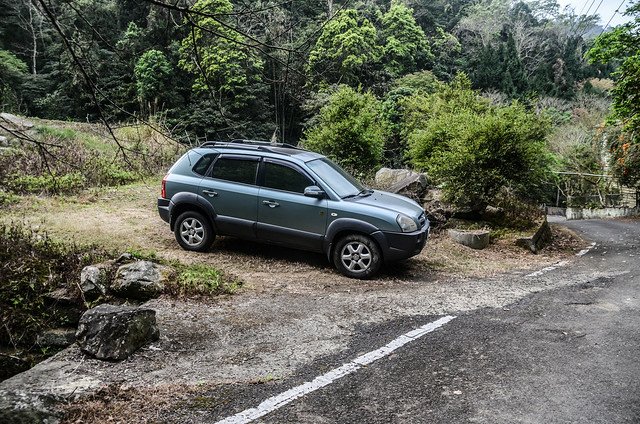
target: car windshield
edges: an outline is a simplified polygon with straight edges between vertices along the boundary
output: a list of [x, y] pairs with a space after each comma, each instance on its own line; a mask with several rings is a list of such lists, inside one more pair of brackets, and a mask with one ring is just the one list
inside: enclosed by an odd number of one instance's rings
[[307, 163], [310, 169], [314, 171], [319, 178], [321, 179], [335, 191], [337, 195], [343, 198], [352, 197], [362, 193], [366, 189], [356, 179], [330, 160], [326, 158], [313, 160]]

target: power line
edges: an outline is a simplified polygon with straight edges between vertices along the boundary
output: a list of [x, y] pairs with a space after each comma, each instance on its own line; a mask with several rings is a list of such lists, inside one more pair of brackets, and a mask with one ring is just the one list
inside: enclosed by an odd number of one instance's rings
[[569, 31], [570, 32], [572, 32], [573, 31], [576, 24], [580, 20], [583, 15], [583, 12], [587, 4], [587, 2], [585, 1], [582, 6], [579, 13], [577, 15], [577, 20], [573, 22]]
[[[590, 6], [587, 12], [584, 16], [584, 17], [575, 29], [573, 36], [575, 36], [579, 33], [581, 25], [585, 24], [585, 25], [581, 31], [585, 31], [588, 27], [588, 22], [587, 18], [590, 16], [595, 16], [597, 13], [603, 2], [603, 0], [600, 0], [600, 1], [594, 11], [590, 14], [589, 15], [591, 8]], [[584, 33], [580, 31], [580, 37], [584, 35]], [[593, 0], [592, 5], [596, 2]]]
[[[572, 26], [569, 31], [573, 35], [571, 36], [575, 36], [575, 34], [582, 23], [583, 19], [587, 16], [588, 16], [589, 12], [593, 6], [596, 0], [592, 0], [591, 3], [588, 8], [584, 15], [582, 14], [579, 15], [577, 20]], [[585, 4], [586, 6], [586, 1]]]
[[603, 34], [609, 26], [611, 23], [613, 19], [620, 11], [622, 7], [627, 0], [623, 0], [613, 14], [607, 23], [603, 28], [599, 36]]
[[[593, 16], [597, 16], [597, 13], [603, 2], [603, 0], [600, 0], [600, 2], [593, 13]], [[589, 28], [586, 24], [584, 28], [583, 27], [583, 31], [580, 35], [580, 37], [584, 36], [584, 35], [588, 30]]]

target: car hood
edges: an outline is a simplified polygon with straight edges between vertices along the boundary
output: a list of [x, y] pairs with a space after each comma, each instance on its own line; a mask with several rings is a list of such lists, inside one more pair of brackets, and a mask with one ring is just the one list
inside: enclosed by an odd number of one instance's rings
[[404, 214], [415, 219], [417, 221], [419, 217], [424, 211], [416, 202], [404, 196], [382, 191], [374, 190], [373, 193], [367, 196], [359, 196], [349, 200], [359, 204], [373, 206]]

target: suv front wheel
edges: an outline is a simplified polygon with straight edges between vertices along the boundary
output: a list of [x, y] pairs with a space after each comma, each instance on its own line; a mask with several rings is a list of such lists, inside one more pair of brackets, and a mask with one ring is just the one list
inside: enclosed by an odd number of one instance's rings
[[174, 233], [177, 241], [183, 249], [191, 251], [203, 252], [208, 250], [212, 244], [215, 238], [215, 233], [209, 220], [199, 213], [194, 211], [188, 211], [179, 215], [175, 224]]
[[382, 260], [381, 252], [376, 242], [366, 236], [358, 234], [350, 234], [340, 239], [334, 248], [332, 257], [334, 265], [342, 274], [350, 278], [367, 279], [375, 275], [379, 270], [381, 266]]

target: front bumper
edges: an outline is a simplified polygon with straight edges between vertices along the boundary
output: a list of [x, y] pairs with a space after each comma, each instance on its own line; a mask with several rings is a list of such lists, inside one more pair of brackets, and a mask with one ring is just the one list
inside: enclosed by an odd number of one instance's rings
[[423, 249], [428, 239], [430, 231], [430, 226], [428, 223], [421, 229], [411, 233], [407, 233], [385, 232], [381, 231], [374, 234], [383, 251], [383, 255], [385, 262], [394, 262], [412, 257], [420, 253]]

